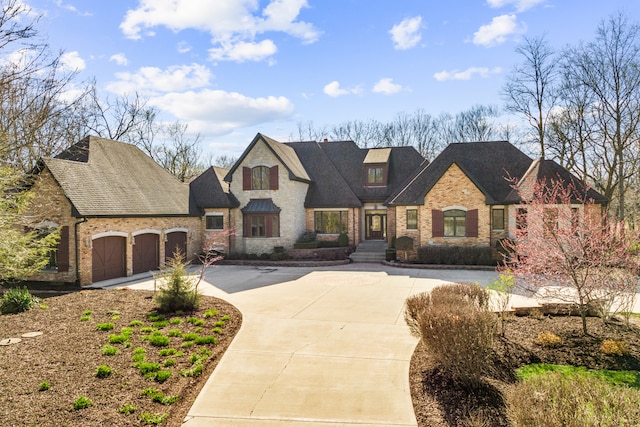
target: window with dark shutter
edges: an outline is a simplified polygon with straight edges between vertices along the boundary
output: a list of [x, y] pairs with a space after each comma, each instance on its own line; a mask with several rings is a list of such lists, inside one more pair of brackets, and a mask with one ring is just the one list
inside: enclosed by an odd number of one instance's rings
[[443, 212], [438, 210], [432, 210], [432, 237], [444, 237], [444, 229]]
[[246, 191], [251, 190], [252, 186], [252, 173], [251, 168], [245, 167], [243, 167], [243, 191]]
[[270, 178], [269, 189], [272, 190], [278, 190], [278, 165], [276, 165], [270, 168]]
[[56, 251], [58, 272], [69, 272], [69, 261], [70, 257], [69, 250], [69, 226], [63, 226], [60, 231], [60, 239], [58, 243]]
[[466, 237], [478, 237], [478, 209], [474, 209], [472, 210], [468, 210], [466, 214], [466, 226], [465, 224], [466, 232]]

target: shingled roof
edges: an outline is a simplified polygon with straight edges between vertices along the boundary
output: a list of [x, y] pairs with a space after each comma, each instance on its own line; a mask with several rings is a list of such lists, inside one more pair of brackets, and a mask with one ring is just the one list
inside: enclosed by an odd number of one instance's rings
[[600, 193], [589, 187], [581, 180], [553, 160], [539, 158], [533, 161], [527, 171], [518, 181], [516, 186], [507, 197], [508, 203], [518, 203], [524, 201], [530, 201], [533, 196], [533, 191], [536, 183], [541, 182], [550, 185], [552, 181], [561, 182], [565, 185], [569, 184], [573, 186], [576, 197], [576, 201], [583, 202], [590, 200], [597, 204], [603, 204], [608, 202], [608, 199]]
[[234, 208], [239, 206], [239, 202], [234, 195], [229, 192], [229, 187], [228, 183], [224, 182], [224, 178], [228, 172], [228, 169], [217, 167], [210, 167], [189, 184], [192, 200], [198, 209], [202, 210], [208, 208]]
[[505, 204], [512, 190], [511, 183], [507, 178], [523, 176], [533, 160], [507, 141], [490, 142], [456, 143], [450, 144], [429, 164], [425, 164], [414, 173], [397, 192], [386, 201], [390, 205], [422, 205], [426, 195], [445, 173], [454, 162], [485, 195], [487, 204]]
[[289, 172], [290, 179], [310, 183], [310, 179], [305, 169], [296, 154], [294, 150], [290, 147], [259, 133], [256, 136], [240, 157], [234, 164], [225, 177], [225, 181], [231, 182], [233, 174], [248, 154], [259, 141], [263, 141], [270, 150]]
[[73, 206], [75, 216], [105, 216], [110, 217], [133, 216], [181, 216], [190, 215], [189, 188], [187, 184], [183, 184], [139, 149], [133, 145], [92, 136], [89, 136], [56, 157], [43, 159], [43, 163], [52, 174]]

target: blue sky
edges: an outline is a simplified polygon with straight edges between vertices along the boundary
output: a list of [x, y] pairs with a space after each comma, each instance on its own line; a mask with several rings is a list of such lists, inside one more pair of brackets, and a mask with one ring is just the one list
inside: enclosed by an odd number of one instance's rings
[[444, 111], [455, 113], [477, 104], [502, 105], [500, 91], [510, 70], [520, 60], [514, 50], [523, 37], [546, 35], [556, 49], [593, 39], [598, 23], [621, 9], [634, 21], [640, 20], [640, 0], [227, 0], [21, 0], [43, 16], [37, 27], [54, 50], [65, 50], [65, 65], [80, 72], [79, 79], [95, 78], [104, 96], [138, 92], [162, 112], [163, 120], [188, 122], [190, 131], [202, 133], [205, 152], [238, 156], [258, 131], [284, 142], [297, 133], [297, 123], [311, 121], [317, 126], [358, 119], [391, 120], [399, 112], [410, 113], [420, 108], [434, 115]]

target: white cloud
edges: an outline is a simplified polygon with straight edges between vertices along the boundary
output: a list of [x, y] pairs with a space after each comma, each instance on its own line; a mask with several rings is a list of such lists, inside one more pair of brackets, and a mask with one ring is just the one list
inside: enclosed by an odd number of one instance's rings
[[373, 93], [382, 93], [387, 95], [396, 93], [402, 90], [402, 86], [398, 84], [393, 83], [392, 78], [381, 78], [373, 87]]
[[214, 60], [229, 60], [237, 62], [252, 61], [260, 61], [270, 57], [276, 53], [277, 48], [274, 42], [270, 40], [263, 40], [259, 43], [251, 42], [237, 42], [236, 44], [223, 42], [220, 47], [213, 48], [209, 50], [210, 58]]
[[498, 74], [502, 72], [502, 68], [498, 67], [490, 69], [487, 67], [471, 67], [463, 71], [456, 70], [448, 71], [442, 71], [434, 74], [433, 76], [436, 80], [440, 81], [459, 80], [469, 80], [476, 75], [482, 78], [487, 78], [493, 74]]
[[421, 39], [421, 32], [420, 32], [422, 20], [422, 16], [417, 16], [412, 18], [406, 18], [398, 24], [394, 25], [389, 32], [394, 43], [394, 48], [398, 50], [406, 50], [415, 47]]
[[523, 34], [526, 30], [526, 25], [518, 22], [515, 14], [511, 14], [509, 15], [501, 15], [493, 18], [490, 24], [481, 26], [478, 31], [474, 33], [473, 42], [475, 44], [488, 47], [505, 42], [508, 36]]
[[511, 5], [515, 6], [517, 12], [521, 12], [525, 11], [534, 7], [539, 4], [543, 3], [547, 0], [487, 0], [488, 5], [493, 8], [502, 8], [506, 6]]
[[125, 66], [129, 63], [124, 53], [118, 53], [113, 55], [109, 58], [109, 61], [112, 61], [119, 65]]
[[191, 51], [192, 47], [191, 46], [188, 42], [184, 41], [182, 41], [177, 44], [177, 49], [178, 53], [186, 53], [190, 51]]
[[90, 16], [93, 15], [89, 12], [82, 12], [78, 10], [75, 6], [69, 3], [65, 4], [62, 0], [56, 0], [55, 3], [58, 7], [62, 8], [75, 13], [82, 16]]
[[358, 94], [362, 93], [362, 89], [358, 86], [352, 88], [346, 89], [340, 87], [340, 83], [337, 81], [333, 81], [324, 86], [323, 91], [325, 94], [331, 97], [336, 97], [344, 95], [353, 94]]
[[272, 121], [288, 119], [293, 113], [294, 109], [293, 105], [288, 98], [281, 96], [273, 96], [253, 98], [234, 92], [205, 89], [197, 92], [191, 91], [180, 93], [170, 93], [150, 99], [150, 104], [170, 113], [180, 120], [188, 123], [190, 131], [207, 133], [222, 134], [230, 132], [238, 127], [253, 126]]
[[83, 71], [86, 67], [86, 62], [82, 59], [77, 51], [73, 51], [71, 52], [67, 52], [61, 55], [60, 60], [63, 69], [70, 71]]
[[155, 94], [165, 92], [174, 92], [205, 87], [209, 84], [212, 77], [210, 70], [205, 66], [194, 63], [190, 65], [171, 66], [164, 70], [156, 67], [142, 67], [136, 73], [124, 72], [116, 73], [117, 81], [108, 83], [106, 87], [109, 91], [120, 94], [139, 92], [145, 94]]
[[[207, 32], [211, 35], [214, 54], [219, 59], [236, 61], [264, 59], [267, 53], [274, 54], [277, 50], [271, 40], [259, 40], [257, 36], [269, 32], [281, 32], [299, 38], [305, 43], [314, 43], [321, 33], [311, 24], [297, 19], [302, 9], [308, 7], [307, 0], [271, 0], [262, 10], [257, 0], [232, 0], [203, 2], [195, 0], [140, 0], [137, 8], [128, 10], [119, 27], [128, 38], [137, 39], [141, 38], [144, 31], [146, 36], [148, 31], [155, 27], [165, 27], [175, 32], [191, 29]], [[247, 52], [248, 58], [242, 56], [242, 52]]]

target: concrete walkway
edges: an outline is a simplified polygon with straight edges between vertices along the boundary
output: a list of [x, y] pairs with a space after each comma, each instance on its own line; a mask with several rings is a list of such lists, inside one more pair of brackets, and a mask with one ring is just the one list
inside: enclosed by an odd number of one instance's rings
[[[391, 275], [386, 271], [360, 271], [368, 268], [356, 265], [336, 271], [331, 269], [279, 272], [285, 276], [294, 275], [291, 280], [255, 288], [247, 284], [244, 291], [239, 289], [243, 274], [242, 269], [222, 267], [209, 275], [203, 293], [224, 299], [235, 305], [243, 314], [243, 326], [185, 418], [184, 427], [214, 426], [360, 426], [415, 426], [416, 422], [410, 396], [408, 376], [409, 362], [417, 340], [410, 336], [403, 318], [403, 304], [408, 296], [431, 289], [446, 280], [405, 275]], [[245, 278], [278, 272], [245, 269]], [[149, 288], [151, 281], [129, 285], [133, 288]], [[226, 276], [235, 285], [224, 285], [219, 279]], [[467, 273], [451, 272], [450, 276], [457, 278]]]

